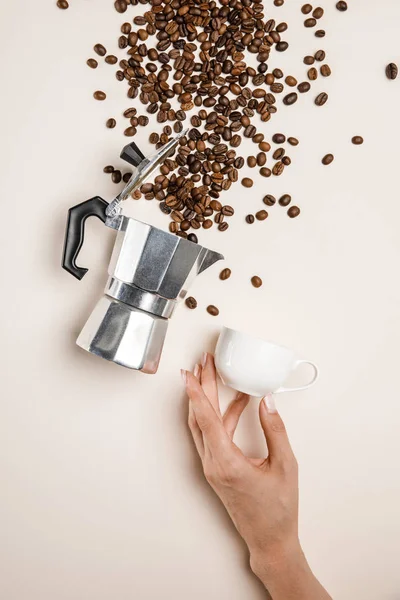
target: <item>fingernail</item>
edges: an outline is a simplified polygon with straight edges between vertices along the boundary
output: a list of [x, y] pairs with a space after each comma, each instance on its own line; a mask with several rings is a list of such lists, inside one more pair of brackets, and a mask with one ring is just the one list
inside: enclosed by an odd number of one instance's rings
[[274, 397], [272, 393], [268, 393], [263, 399], [266, 407], [269, 414], [276, 414], [277, 412], [275, 401]]
[[187, 374], [185, 370], [181, 370], [181, 374], [182, 378], [183, 381], [185, 386], [186, 386], [187, 380]]
[[200, 371], [200, 365], [198, 364], [196, 364], [194, 368], [194, 375], [197, 379], [199, 377]]
[[244, 395], [242, 392], [238, 392], [236, 396], [235, 400], [238, 401], [242, 399]]
[[202, 367], [204, 368], [206, 364], [207, 361], [207, 357], [208, 355], [205, 351], [202, 356]]

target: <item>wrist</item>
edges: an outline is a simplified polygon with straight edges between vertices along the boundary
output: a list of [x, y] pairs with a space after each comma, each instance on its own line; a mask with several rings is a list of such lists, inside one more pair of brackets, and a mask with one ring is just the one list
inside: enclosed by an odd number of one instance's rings
[[261, 551], [261, 550], [250, 551], [250, 565], [253, 572], [264, 584], [267, 587], [273, 585], [275, 580], [281, 581], [282, 577], [286, 577], [290, 574], [294, 575], [300, 572], [305, 572], [310, 569], [301, 547], [299, 540], [295, 540], [287, 544]]

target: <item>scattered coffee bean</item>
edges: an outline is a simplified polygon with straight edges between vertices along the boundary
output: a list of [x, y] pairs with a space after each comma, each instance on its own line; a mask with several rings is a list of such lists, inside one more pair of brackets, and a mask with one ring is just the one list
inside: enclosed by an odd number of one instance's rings
[[196, 309], [198, 305], [197, 300], [193, 297], [189, 296], [185, 301], [186, 306], [190, 309]]
[[340, 0], [341, 1], [337, 2], [336, 7], [339, 11], [343, 11], [341, 12], [347, 11], [348, 7], [347, 2]]
[[398, 68], [396, 64], [394, 63], [389, 63], [387, 66], [385, 71], [386, 73], [387, 78], [391, 80], [395, 80], [397, 78], [398, 74]]
[[68, 9], [69, 5], [68, 1], [66, 0], [58, 0], [57, 2], [57, 6], [61, 9]]
[[264, 196], [263, 201], [267, 206], [272, 206], [276, 203], [276, 199], [273, 195], [267, 194], [269, 195]]
[[132, 137], [136, 135], [137, 131], [136, 127], [132, 126], [124, 130], [124, 135], [128, 137]]
[[261, 167], [259, 171], [262, 176], [265, 177], [270, 177], [272, 173], [271, 169], [270, 169], [266, 167]]
[[103, 172], [107, 174], [110, 174], [114, 172], [114, 167], [110, 165], [108, 165], [103, 168]]
[[331, 74], [331, 69], [329, 65], [325, 64], [320, 67], [320, 71], [321, 75], [325, 77], [329, 77]]
[[98, 67], [98, 61], [92, 58], [91, 58], [87, 60], [87, 64], [90, 68], [95, 69]]
[[300, 208], [297, 207], [297, 206], [293, 206], [288, 209], [287, 213], [290, 218], [296, 218], [300, 213]]
[[219, 314], [219, 310], [216, 306], [212, 305], [210, 305], [207, 307], [207, 311], [210, 315], [214, 316], [218, 316]]
[[291, 195], [287, 194], [285, 194], [280, 197], [279, 201], [278, 201], [281, 206], [285, 207], [289, 205], [291, 201]]
[[321, 106], [325, 104], [327, 102], [328, 98], [328, 94], [324, 92], [321, 92], [315, 99], [315, 103], [317, 106]]
[[326, 33], [325, 30], [317, 30], [316, 32], [315, 30], [315, 35], [317, 38], [321, 38], [325, 37]]
[[273, 135], [272, 139], [274, 143], [278, 144], [282, 144], [286, 141], [286, 137], [284, 134], [280, 133], [277, 133]]
[[159, 134], [154, 132], [155, 133], [150, 134], [149, 140], [151, 144], [157, 144], [159, 141]]
[[115, 8], [117, 12], [122, 13], [124, 13], [127, 9], [127, 2], [124, 0], [116, 0], [114, 3]]
[[359, 136], [354, 136], [352, 139], [352, 143], [356, 145], [360, 145], [363, 144], [364, 140], [363, 137]]
[[315, 26], [317, 22], [315, 18], [309, 18], [304, 21], [304, 26], [308, 28], [311, 28]]
[[106, 98], [106, 93], [102, 91], [96, 91], [93, 95], [96, 100], [100, 101], [104, 101]]
[[118, 184], [121, 182], [122, 178], [122, 174], [120, 170], [114, 170], [111, 176], [112, 178], [113, 183]]
[[254, 181], [250, 178], [244, 177], [241, 182], [243, 186], [247, 188], [251, 188], [253, 185]]
[[113, 65], [117, 63], [118, 61], [117, 57], [113, 55], [108, 55], [107, 57], [106, 55], [105, 61], [108, 65], [109, 64]]
[[109, 118], [106, 123], [106, 127], [111, 129], [116, 127], [116, 120], [113, 118]]
[[324, 165], [328, 165], [332, 163], [334, 159], [334, 155], [332, 154], [326, 154], [322, 159], [322, 164]]
[[304, 93], [308, 92], [311, 88], [311, 86], [309, 82], [301, 82], [297, 87], [299, 93]]
[[323, 16], [324, 12], [324, 9], [320, 7], [316, 7], [318, 8], [315, 8], [312, 14], [315, 19], [319, 19]]
[[265, 210], [261, 210], [257, 212], [256, 212], [255, 216], [257, 220], [262, 221], [268, 218], [268, 212]]
[[256, 166], [257, 162], [256, 157], [252, 156], [249, 156], [247, 159], [247, 163], [250, 168], [254, 168]]
[[283, 102], [286, 105], [291, 105], [295, 103], [297, 101], [298, 97], [297, 93], [293, 92], [291, 93], [290, 93], [284, 97]]
[[248, 224], [253, 224], [255, 220], [255, 219], [254, 215], [250, 214], [248, 214], [245, 219]]
[[220, 279], [223, 280], [227, 280], [231, 275], [231, 269], [227, 268], [224, 268], [221, 272], [219, 276]]
[[198, 239], [196, 235], [194, 233], [190, 233], [187, 238], [188, 240], [189, 241], [193, 243], [198, 243]]
[[318, 72], [316, 68], [312, 67], [308, 70], [308, 77], [310, 81], [312, 81], [316, 80], [318, 76]]
[[309, 14], [312, 10], [312, 5], [310, 4], [304, 4], [301, 9], [301, 12], [304, 14]]
[[100, 56], [105, 56], [107, 52], [106, 48], [101, 44], [96, 44], [94, 47], [94, 51]]
[[285, 79], [285, 83], [289, 86], [291, 87], [295, 87], [297, 84], [298, 83], [296, 78], [292, 76], [287, 76]]
[[122, 180], [125, 182], [123, 183], [128, 183], [130, 180], [132, 176], [132, 174], [131, 172], [127, 172], [123, 175]]
[[297, 146], [299, 144], [299, 140], [297, 138], [293, 137], [289, 137], [287, 140], [289, 144], [293, 146]]
[[263, 283], [261, 278], [257, 276], [253, 276], [251, 279], [251, 281], [252, 285], [256, 288], [260, 288], [261, 287]]
[[312, 56], [305, 56], [303, 60], [303, 61], [306, 65], [310, 65], [314, 64], [315, 60], [316, 59]]
[[284, 0], [274, 0], [274, 5], [278, 7], [282, 6], [284, 4]]
[[316, 60], [321, 62], [322, 61], [325, 59], [326, 55], [326, 53], [322, 50], [318, 50], [315, 54], [314, 56]]

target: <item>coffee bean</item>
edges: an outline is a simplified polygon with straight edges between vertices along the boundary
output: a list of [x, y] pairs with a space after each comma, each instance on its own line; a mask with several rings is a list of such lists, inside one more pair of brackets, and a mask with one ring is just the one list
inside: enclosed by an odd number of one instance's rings
[[315, 103], [317, 106], [321, 106], [325, 104], [327, 102], [328, 98], [328, 94], [324, 92], [321, 92], [315, 99]]
[[206, 310], [207, 310], [208, 313], [213, 316], [218, 316], [219, 314], [219, 310], [216, 306], [212, 305], [209, 305]]
[[109, 174], [114, 172], [114, 167], [110, 165], [108, 165], [103, 168], [103, 172]]
[[312, 56], [305, 56], [303, 60], [303, 61], [306, 65], [310, 65], [314, 64], [315, 60], [316, 59]]
[[352, 139], [352, 143], [356, 145], [360, 145], [363, 144], [364, 140], [361, 136], [354, 136]]
[[221, 272], [219, 276], [220, 279], [223, 280], [227, 280], [231, 275], [231, 269], [227, 268], [224, 268]]
[[149, 118], [147, 116], [143, 115], [142, 115], [138, 117], [138, 124], [141, 126], [147, 126], [149, 122]]
[[285, 207], [289, 205], [292, 199], [290, 194], [284, 194], [284, 195], [280, 197], [279, 201], [278, 201], [281, 206]]
[[257, 166], [262, 167], [266, 164], [267, 160], [266, 154], [263, 152], [261, 152], [257, 154], [256, 162], [257, 160]]
[[309, 18], [304, 21], [304, 26], [308, 28], [311, 28], [315, 26], [317, 22], [315, 18]]
[[128, 183], [130, 180], [132, 176], [132, 173], [130, 172], [126, 172], [123, 176], [122, 178], [125, 183]]
[[122, 174], [120, 170], [114, 170], [111, 176], [112, 178], [113, 183], [118, 184], [121, 182], [122, 178]]
[[264, 152], [266, 152], [270, 151], [271, 147], [271, 145], [267, 142], [266, 142], [263, 141], [259, 143], [259, 149]]
[[261, 287], [263, 283], [261, 278], [258, 276], [253, 276], [251, 279], [251, 281], [252, 285], [256, 288], [260, 288]]
[[325, 64], [320, 67], [320, 72], [322, 76], [327, 77], [331, 75], [331, 70], [329, 66], [330, 65]]
[[313, 81], [317, 79], [318, 75], [317, 69], [313, 67], [308, 70], [308, 76], [309, 80]]
[[311, 88], [311, 86], [309, 82], [301, 82], [297, 87], [299, 93], [304, 93], [308, 92]]
[[386, 73], [387, 78], [391, 80], [395, 80], [397, 78], [398, 74], [398, 68], [396, 64], [394, 63], [389, 63], [387, 66], [385, 71]]
[[312, 14], [315, 19], [319, 19], [323, 16], [324, 12], [324, 9], [320, 7], [318, 7], [314, 9]]
[[250, 214], [248, 214], [245, 219], [248, 224], [253, 224], [255, 220], [255, 219], [254, 215]]
[[315, 30], [315, 35], [317, 38], [321, 38], [325, 37], [326, 33], [325, 30], [317, 30], [316, 32]]
[[295, 218], [300, 214], [300, 210], [297, 206], [293, 206], [288, 209], [287, 213], [290, 218]]
[[198, 239], [196, 235], [194, 233], [190, 233], [187, 238], [188, 240], [189, 241], [193, 243], [198, 243]]
[[251, 188], [253, 185], [253, 180], [250, 178], [244, 177], [241, 182], [243, 186], [247, 188]]
[[285, 154], [285, 149], [281, 148], [278, 148], [273, 154], [273, 158], [276, 160], [280, 160]]
[[122, 13], [124, 13], [127, 9], [127, 2], [124, 0], [117, 0], [114, 2], [114, 6], [117, 12]]
[[98, 67], [98, 63], [96, 59], [91, 58], [87, 60], [87, 64], [90, 68], [95, 69]]
[[282, 52], [286, 51], [289, 46], [289, 45], [287, 42], [281, 41], [277, 43], [275, 47], [276, 51], [281, 52]]
[[118, 61], [117, 57], [113, 55], [108, 55], [107, 57], [106, 55], [105, 61], [108, 65], [109, 64], [113, 65], [117, 63]]
[[254, 168], [256, 166], [257, 162], [256, 158], [253, 156], [249, 156], [247, 159], [247, 163], [250, 168]]
[[309, 14], [312, 10], [312, 5], [310, 4], [304, 4], [301, 9], [301, 12], [304, 14]]
[[274, 5], [278, 7], [282, 6], [284, 4], [284, 0], [274, 0]]
[[104, 101], [106, 98], [106, 93], [102, 91], [96, 91], [93, 95], [96, 100], [100, 101]]
[[336, 7], [339, 11], [343, 11], [341, 12], [347, 11], [348, 7], [347, 2], [340, 0], [341, 1], [337, 2]]
[[198, 305], [197, 300], [193, 297], [189, 296], [185, 301], [186, 306], [190, 309], [196, 309]]
[[235, 211], [234, 210], [230, 205], [226, 205], [224, 206], [223, 206], [221, 211], [223, 215], [228, 216], [233, 216]]
[[283, 23], [278, 24], [275, 28], [276, 31], [280, 33], [286, 31], [288, 28], [288, 26], [286, 22], [281, 22]]
[[274, 143], [278, 144], [282, 144], [286, 141], [286, 137], [284, 134], [280, 133], [277, 133], [273, 135], [272, 139]]
[[270, 169], [266, 167], [261, 167], [259, 171], [262, 176], [265, 177], [270, 177], [272, 173], [271, 169]]
[[272, 206], [276, 203], [276, 199], [273, 195], [267, 194], [269, 195], [264, 196], [263, 201], [267, 206]]
[[150, 143], [153, 144], [157, 144], [159, 141], [159, 137], [158, 133], [157, 133], [153, 132], [155, 133], [150, 134], [149, 139]]
[[265, 210], [261, 210], [257, 212], [256, 212], [255, 216], [257, 220], [258, 220], [262, 221], [268, 218], [268, 212]]
[[58, 0], [57, 2], [57, 6], [61, 9], [68, 9], [69, 5], [68, 1], [66, 0]]
[[324, 51], [322, 50], [318, 50], [314, 55], [316, 60], [319, 61], [323, 61], [325, 59], [326, 55]]
[[291, 160], [289, 156], [285, 156], [282, 158], [282, 162], [285, 166], [289, 166], [291, 164]]
[[212, 219], [206, 219], [203, 223], [203, 225], [202, 225], [204, 229], [208, 229], [212, 227], [213, 223], [211, 220]]
[[298, 97], [297, 93], [293, 92], [291, 93], [290, 93], [284, 97], [283, 102], [286, 105], [291, 105], [295, 103], [297, 101]]
[[334, 155], [332, 154], [326, 154], [322, 159], [322, 164], [327, 165], [331, 164], [332, 163], [334, 159]]
[[94, 47], [94, 51], [100, 56], [105, 56], [107, 52], [106, 48], [101, 44], [96, 44]]
[[137, 131], [138, 130], [134, 127], [132, 126], [124, 130], [124, 135], [128, 137], [132, 137], [136, 135]]
[[113, 118], [111, 118], [106, 121], [106, 127], [111, 129], [116, 127], [116, 120]]
[[297, 146], [299, 144], [299, 140], [297, 138], [293, 137], [289, 137], [287, 140], [289, 144], [293, 146]]
[[296, 78], [292, 76], [287, 76], [285, 79], [286, 84], [291, 87], [295, 87], [297, 84], [298, 83]]

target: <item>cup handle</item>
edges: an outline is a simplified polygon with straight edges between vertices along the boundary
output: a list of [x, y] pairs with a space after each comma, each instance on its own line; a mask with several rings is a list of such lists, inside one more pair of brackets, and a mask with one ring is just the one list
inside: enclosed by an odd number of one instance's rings
[[307, 389], [313, 385], [317, 380], [319, 376], [319, 371], [317, 365], [311, 361], [307, 360], [298, 360], [295, 365], [295, 369], [302, 364], [307, 364], [312, 366], [314, 373], [312, 380], [307, 384], [303, 386], [291, 388], [281, 387], [276, 390], [275, 393], [302, 391]]

